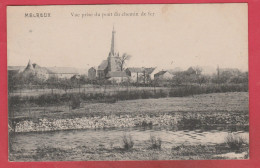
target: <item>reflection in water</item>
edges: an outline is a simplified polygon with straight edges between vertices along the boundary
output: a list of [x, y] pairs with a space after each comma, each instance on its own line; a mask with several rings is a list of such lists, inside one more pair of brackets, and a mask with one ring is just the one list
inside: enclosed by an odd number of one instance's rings
[[122, 136], [126, 132], [132, 135], [135, 142], [135, 146], [141, 146], [145, 144], [150, 139], [150, 135], [156, 135], [162, 139], [164, 148], [170, 148], [177, 145], [184, 144], [188, 144], [192, 145], [197, 144], [214, 144], [223, 143], [226, 135], [230, 132], [240, 135], [247, 139], [249, 135], [248, 131], [248, 127], [218, 127], [214, 129], [210, 129], [210, 127], [191, 130], [179, 129], [175, 127], [171, 127], [159, 128], [155, 127], [151, 128], [124, 128], [110, 129], [88, 130], [75, 130], [59, 131], [36, 133], [35, 132], [29, 133], [18, 133], [10, 135], [10, 140], [13, 149], [18, 150], [34, 150], [38, 147], [43, 145], [47, 146], [63, 148], [74, 148], [79, 146], [83, 146], [108, 145], [112, 142], [116, 147], [121, 145]]

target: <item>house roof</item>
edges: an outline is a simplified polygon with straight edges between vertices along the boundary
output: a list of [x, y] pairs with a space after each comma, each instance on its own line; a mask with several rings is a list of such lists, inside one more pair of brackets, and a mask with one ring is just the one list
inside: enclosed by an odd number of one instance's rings
[[145, 68], [145, 72], [149, 74], [150, 74], [157, 68], [152, 67], [150, 68]]
[[8, 66], [8, 71], [18, 71], [26, 68], [24, 67], [26, 66]]
[[[75, 68], [69, 67], [42, 67], [37, 64], [36, 65], [35, 63], [31, 65], [31, 68], [34, 69], [42, 69], [46, 70], [49, 74], [79, 74], [79, 70]], [[24, 66], [8, 66], [8, 71], [22, 71], [26, 69], [26, 67]]]
[[127, 68], [130, 72], [137, 73], [143, 73], [145, 70], [146, 73], [151, 74], [154, 70], [156, 68], [150, 67], [152, 68], [147, 68], [141, 67], [143, 68], [137, 67], [129, 67], [131, 68]]
[[77, 69], [76, 68], [68, 67], [49, 67], [46, 69], [50, 70], [48, 72], [51, 74], [77, 74], [79, 73]]
[[154, 75], [157, 76], [165, 74], [167, 71], [161, 71], [157, 73]]
[[93, 69], [96, 70], [96, 68], [95, 67], [92, 67], [88, 69], [91, 70]]
[[124, 71], [115, 71], [113, 72], [108, 72], [107, 76], [108, 78], [113, 77], [128, 77]]
[[106, 69], [108, 65], [108, 61], [107, 60], [103, 60], [99, 66], [98, 65], [98, 70], [105, 70]]
[[145, 68], [141, 68], [137, 67], [139, 68], [135, 67], [130, 67], [132, 68], [127, 68], [127, 70], [131, 71], [129, 72], [138, 73], [143, 73], [144, 69]]

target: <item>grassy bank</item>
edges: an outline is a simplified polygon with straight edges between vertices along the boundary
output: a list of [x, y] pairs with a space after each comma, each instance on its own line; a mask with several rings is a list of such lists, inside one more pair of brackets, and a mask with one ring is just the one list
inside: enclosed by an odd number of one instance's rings
[[40, 118], [45, 117], [54, 118], [58, 118], [62, 117], [67, 118], [87, 116], [100, 116], [113, 114], [115, 115], [130, 114], [128, 115], [136, 114], [134, 115], [143, 114], [159, 114], [167, 112], [221, 112], [225, 111], [227, 112], [232, 111], [243, 112], [248, 111], [248, 92], [235, 92], [231, 93], [221, 93], [207, 94], [197, 95], [185, 97], [163, 98], [157, 99], [141, 99], [135, 100], [119, 101], [115, 103], [95, 103], [90, 102], [82, 103], [80, 108], [69, 111], [69, 108], [65, 105], [58, 106], [58, 110], [55, 106], [46, 106], [44, 112], [44, 107], [23, 104], [25, 106], [13, 107], [15, 117], [30, 117], [30, 112], [35, 113], [35, 117], [39, 117]]
[[10, 161], [50, 161], [73, 161], [86, 160], [84, 161], [93, 160], [200, 160], [223, 159], [248, 159], [248, 144], [246, 144], [241, 148], [239, 152], [235, 150], [231, 150], [225, 143], [213, 145], [178, 145], [171, 148], [165, 148], [157, 149], [151, 148], [149, 143], [145, 146], [139, 147], [135, 147], [126, 150], [124, 147], [120, 146], [99, 145], [93, 146], [80, 146], [73, 148], [68, 149], [64, 148], [59, 148], [47, 146], [42, 146], [33, 151], [21, 150], [11, 154], [9, 158]]
[[151, 89], [141, 90], [135, 90], [119, 91], [112, 93], [105, 93], [107, 92], [101, 93], [76, 93], [54, 94], [44, 94], [37, 96], [9, 96], [8, 101], [10, 109], [17, 106], [30, 105], [35, 105], [45, 107], [43, 106], [60, 105], [67, 105], [73, 109], [79, 108], [82, 102], [101, 103], [114, 103], [118, 101], [125, 100], [147, 99], [152, 98], [178, 97], [181, 97], [202, 94], [216, 93], [237, 92], [248, 92], [248, 85], [240, 84], [230, 84], [216, 85], [196, 85], [173, 87], [168, 89], [154, 90], [151, 86]]

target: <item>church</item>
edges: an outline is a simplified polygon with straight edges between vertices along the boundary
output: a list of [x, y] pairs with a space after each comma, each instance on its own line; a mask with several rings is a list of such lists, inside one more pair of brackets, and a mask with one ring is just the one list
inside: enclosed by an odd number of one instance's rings
[[114, 27], [113, 26], [112, 35], [111, 44], [111, 48], [109, 53], [107, 59], [102, 61], [101, 63], [98, 67], [98, 78], [101, 79], [107, 79], [113, 81], [114, 81], [117, 83], [125, 81], [129, 78], [128, 77], [125, 72], [120, 70], [120, 67], [118, 62], [120, 61], [119, 53], [116, 47], [117, 47], [116, 34]]

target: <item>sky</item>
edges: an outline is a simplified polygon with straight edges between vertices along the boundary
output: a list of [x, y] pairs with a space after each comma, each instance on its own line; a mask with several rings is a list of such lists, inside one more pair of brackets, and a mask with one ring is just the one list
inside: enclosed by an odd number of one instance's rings
[[[228, 68], [237, 68], [241, 70], [248, 70], [248, 24], [247, 3], [233, 3], [231, 4], [181, 4], [151, 5], [83, 5], [61, 6], [21, 6], [17, 7], [13, 6], [7, 8], [7, 40], [8, 66], [25, 66], [29, 60], [42, 66], [47, 66], [87, 68], [93, 66], [97, 67], [101, 62], [107, 58], [110, 50], [112, 31], [114, 25], [116, 31], [117, 49], [120, 54], [126, 53], [132, 56], [127, 63], [127, 67], [158, 67], [166, 69], [179, 67], [185, 69], [191, 66], [200, 66]], [[40, 12], [50, 13], [51, 17], [42, 18], [34, 17], [25, 17], [25, 13], [42, 13]], [[138, 16], [125, 16], [130, 13], [138, 13]], [[115, 12], [121, 14], [121, 16], [115, 16]], [[140, 15], [145, 12], [145, 16]], [[95, 16], [96, 13], [101, 15]]]

